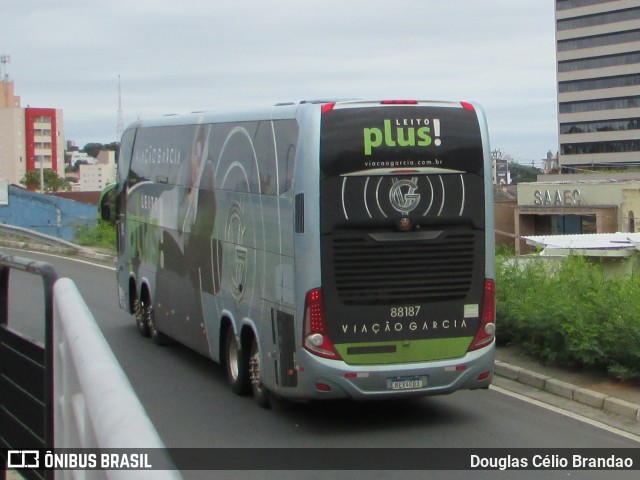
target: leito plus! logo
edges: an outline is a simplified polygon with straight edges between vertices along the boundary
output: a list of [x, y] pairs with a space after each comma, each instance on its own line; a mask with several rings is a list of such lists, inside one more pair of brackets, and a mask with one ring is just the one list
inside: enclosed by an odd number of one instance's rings
[[382, 128], [374, 127], [363, 129], [364, 156], [371, 156], [374, 149], [383, 146], [391, 148], [414, 147], [426, 147], [432, 145], [439, 146], [443, 143], [440, 138], [440, 119], [406, 118], [392, 120], [388, 119], [383, 120]]

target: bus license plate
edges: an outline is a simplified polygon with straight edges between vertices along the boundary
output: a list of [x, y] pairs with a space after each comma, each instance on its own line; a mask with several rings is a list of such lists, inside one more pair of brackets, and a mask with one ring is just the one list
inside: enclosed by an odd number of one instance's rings
[[390, 390], [403, 390], [418, 389], [424, 386], [423, 377], [400, 377], [398, 378], [393, 378], [387, 379], [387, 388]]

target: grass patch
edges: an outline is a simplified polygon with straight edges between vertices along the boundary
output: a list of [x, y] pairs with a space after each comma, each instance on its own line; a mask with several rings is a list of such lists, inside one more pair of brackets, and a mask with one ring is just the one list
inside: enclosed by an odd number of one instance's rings
[[78, 225], [74, 226], [74, 243], [82, 246], [86, 246], [104, 248], [115, 249], [116, 241], [116, 228], [107, 222], [100, 220], [96, 225]]

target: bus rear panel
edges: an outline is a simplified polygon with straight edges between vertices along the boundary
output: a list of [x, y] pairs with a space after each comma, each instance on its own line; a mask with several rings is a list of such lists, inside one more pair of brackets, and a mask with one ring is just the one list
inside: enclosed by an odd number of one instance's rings
[[317, 319], [305, 319], [304, 343], [315, 377], [307, 388], [322, 396], [347, 395], [356, 398], [449, 393], [462, 388], [483, 388], [489, 385], [493, 372], [493, 326], [492, 217], [487, 175], [487, 150], [483, 119], [474, 106], [467, 104], [390, 103], [386, 104], [340, 104], [325, 108], [321, 115], [320, 142], [319, 217], [321, 286], [306, 293], [305, 313], [317, 311]]

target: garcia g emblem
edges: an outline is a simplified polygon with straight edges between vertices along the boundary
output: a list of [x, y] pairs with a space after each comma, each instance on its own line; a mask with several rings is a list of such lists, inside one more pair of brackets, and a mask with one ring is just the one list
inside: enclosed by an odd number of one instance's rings
[[239, 302], [242, 298], [244, 293], [247, 273], [247, 249], [241, 246], [244, 241], [244, 236], [246, 231], [243, 208], [237, 203], [232, 206], [227, 220], [226, 231], [226, 241], [231, 244], [235, 244], [235, 255], [233, 255], [230, 279], [231, 294]]
[[395, 178], [393, 180], [393, 184], [389, 192], [389, 199], [392, 207], [397, 211], [405, 216], [417, 207], [420, 201], [421, 196], [416, 192], [418, 188], [417, 183], [417, 176], [412, 178], [399, 180]]

